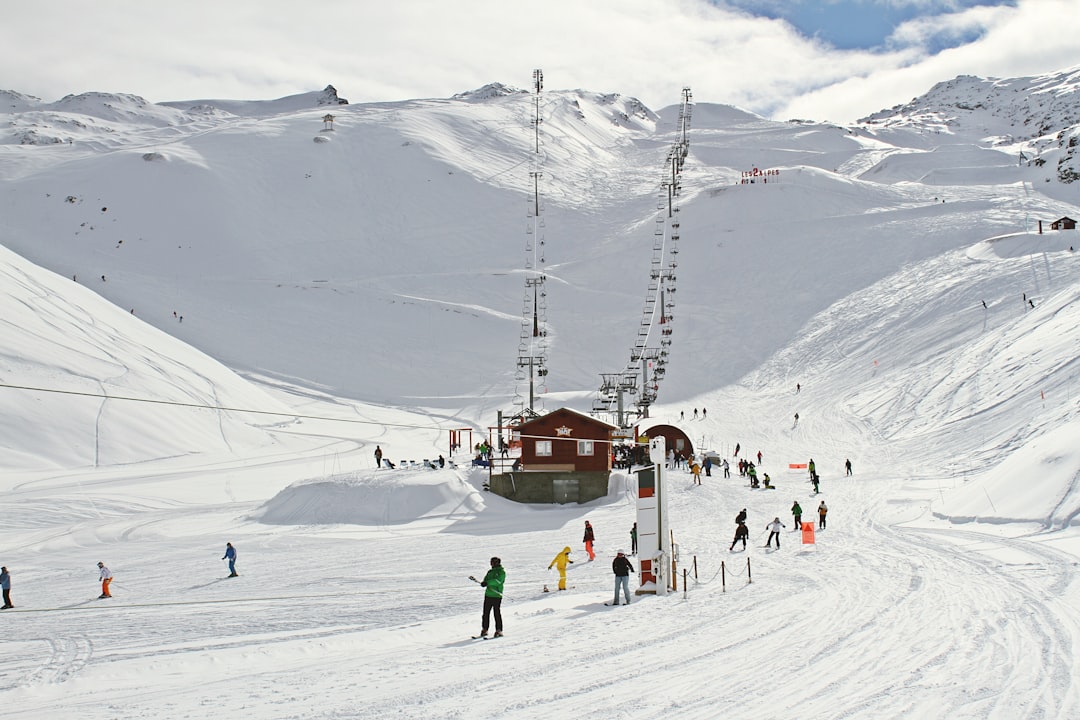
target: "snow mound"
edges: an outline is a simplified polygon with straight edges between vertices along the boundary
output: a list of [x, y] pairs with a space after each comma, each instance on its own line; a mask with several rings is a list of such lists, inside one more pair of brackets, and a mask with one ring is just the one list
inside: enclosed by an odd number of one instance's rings
[[254, 518], [262, 523], [277, 525], [315, 525], [338, 524], [369, 525], [404, 524], [427, 518], [448, 518], [474, 514], [483, 508], [483, 498], [475, 488], [467, 483], [453, 470], [399, 470], [395, 471], [371, 471], [361, 474], [304, 481], [290, 485], [254, 512]]
[[1045, 252], [1061, 252], [1076, 244], [1076, 234], [1069, 231], [1049, 231], [1042, 234], [1034, 233], [1015, 233], [991, 238], [973, 245], [965, 254], [969, 259], [979, 261], [1024, 257], [1033, 254]]
[[956, 522], [986, 522], [991, 523], [1034, 522], [1048, 528], [1058, 529], [1070, 525], [1080, 525], [1080, 451], [1075, 442], [1080, 424], [1074, 421], [1048, 431], [1024, 445], [983, 476], [980, 482], [974, 482], [945, 497], [941, 505], [936, 505], [934, 516]]

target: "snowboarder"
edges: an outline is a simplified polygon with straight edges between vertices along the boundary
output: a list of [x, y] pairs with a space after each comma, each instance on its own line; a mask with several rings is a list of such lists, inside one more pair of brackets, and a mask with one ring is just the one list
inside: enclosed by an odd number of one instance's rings
[[746, 526], [744, 522], [739, 522], [737, 526], [732, 544], [729, 548], [729, 552], [733, 550], [735, 545], [741, 540], [743, 544], [743, 549], [746, 549], [747, 538], [749, 533], [748, 527]]
[[383, 454], [380, 446], [377, 446], [374, 452], [374, 456], [376, 461], [376, 468], [381, 467]]
[[812, 457], [808, 463], [807, 468], [808, 466], [808, 474], [812, 479], [816, 474], [816, 467], [815, 462]]
[[695, 421], [698, 417], [698, 412], [697, 408], [694, 408], [693, 411], [693, 419], [695, 419]]
[[745, 523], [747, 519], [747, 511], [744, 507], [737, 515], [735, 519], [736, 523], [739, 524]]
[[794, 415], [794, 425], [798, 426], [797, 425], [799, 420], [799, 414], [797, 411]]
[[485, 592], [482, 619], [482, 629], [479, 637], [486, 637], [490, 626], [490, 616], [494, 615], [495, 627], [494, 637], [503, 637], [503, 623], [501, 613], [501, 603], [506, 573], [499, 557], [493, 557], [489, 560], [491, 566], [480, 585], [485, 588]]
[[738, 442], [735, 447], [734, 456], [737, 457], [741, 448], [741, 446]]
[[819, 521], [819, 529], [826, 529], [826, 517], [828, 509], [824, 501], [822, 501], [818, 507]]
[[690, 470], [693, 476], [694, 481], [696, 485], [701, 485], [701, 467], [695, 459], [690, 465]]
[[750, 464], [747, 470], [747, 473], [750, 479], [750, 487], [755, 488], [759, 487], [756, 469], [754, 465]]
[[99, 574], [99, 578], [102, 583], [102, 593], [98, 599], [108, 598], [112, 598], [109, 588], [113, 578], [112, 574], [106, 566], [104, 566], [103, 562], [98, 562]]
[[589, 562], [593, 561], [595, 558], [595, 553], [593, 548], [594, 536], [594, 530], [589, 521], [585, 521], [585, 525], [583, 541], [584, 542], [586, 551], [589, 556]]
[[14, 607], [10, 599], [11, 581], [10, 574], [5, 565], [4, 567], [0, 567], [0, 590], [2, 590], [3, 601], [3, 605], [1, 609], [9, 609]]
[[768, 473], [763, 473], [762, 477], [763, 483], [765, 489], [776, 489], [771, 484], [771, 479]]
[[774, 537], [777, 543], [776, 548], [780, 549], [780, 534], [781, 528], [787, 528], [776, 516], [771, 523], [767, 524], [766, 529], [770, 531], [770, 533], [766, 547], [771, 547], [771, 543]]
[[760, 449], [757, 453], [758, 464], [761, 464], [763, 455]]
[[446, 463], [444, 456], [440, 454], [438, 458], [438, 463], [440, 468], [444, 468]]
[[815, 495], [819, 494], [819, 485], [820, 479], [819, 475], [815, 472], [811, 477], [810, 481], [813, 486]]
[[799, 383], [797, 383], [796, 388], [796, 393], [798, 394], [801, 390], [801, 384]]
[[228, 560], [230, 575], [227, 577], [237, 577], [238, 575], [235, 570], [235, 566], [237, 555], [235, 548], [232, 546], [231, 542], [227, 542], [227, 546], [222, 560]]
[[710, 457], [706, 456], [703, 464], [705, 472], [706, 477], [711, 477], [712, 462]]
[[613, 561], [612, 566], [615, 577], [615, 591], [612, 605], [619, 605], [619, 592], [621, 586], [625, 600], [625, 604], [630, 604], [629, 579], [629, 573], [635, 569], [625, 555], [624, 550], [619, 550], [616, 557]]
[[794, 520], [794, 529], [797, 530], [801, 528], [801, 523], [802, 509], [800, 505], [796, 499], [793, 504], [791, 510]]
[[558, 554], [549, 565], [549, 571], [553, 566], [557, 566], [559, 573], [559, 585], [558, 589], [561, 591], [566, 590], [566, 579], [567, 565], [575, 562], [569, 559], [571, 551], [571, 547], [567, 546]]
[[634, 522], [630, 533], [632, 544], [632, 554], [636, 556], [637, 552], [638, 533], [637, 532], [637, 524], [638, 523]]
[[703, 421], [705, 419], [707, 415], [707, 410], [703, 406], [702, 411], [702, 417]]
[[730, 466], [728, 460], [725, 458], [723, 461], [723, 478], [730, 478]]
[[852, 476], [852, 464], [850, 459], [846, 459], [845, 462], [846, 476]]

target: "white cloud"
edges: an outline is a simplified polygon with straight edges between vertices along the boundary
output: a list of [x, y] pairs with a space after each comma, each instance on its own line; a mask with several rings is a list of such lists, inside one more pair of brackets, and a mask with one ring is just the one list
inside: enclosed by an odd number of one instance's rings
[[[690, 84], [698, 101], [738, 104], [765, 114], [848, 120], [905, 100], [956, 74], [1018, 75], [1050, 71], [1076, 62], [1077, 14], [1072, 0], [1022, 0], [1017, 8], [975, 8], [931, 21], [912, 21], [898, 29], [890, 52], [841, 51], [799, 35], [789, 24], [718, 7], [705, 0], [550, 0], [539, 5], [516, 0], [472, 0], [462, 3], [422, 0], [395, 2], [321, 0], [305, 5], [277, 0], [236, 0], [226, 3], [197, 0], [173, 5], [119, 0], [96, 6], [72, 0], [55, 0], [46, 16], [26, 3], [7, 9], [0, 30], [0, 86], [53, 100], [65, 94], [93, 90], [131, 92], [155, 101], [220, 97], [240, 99], [271, 98], [333, 85], [353, 102], [448, 96], [495, 80], [528, 87], [533, 68], [543, 67], [549, 89], [578, 88], [635, 95], [654, 108], [677, 102], [682, 87]], [[977, 42], [930, 57], [918, 49], [937, 31], [970, 31], [982, 26], [986, 32]]]

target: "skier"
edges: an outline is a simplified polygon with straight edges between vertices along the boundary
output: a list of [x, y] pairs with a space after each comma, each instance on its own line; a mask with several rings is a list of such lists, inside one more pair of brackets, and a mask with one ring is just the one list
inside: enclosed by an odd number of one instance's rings
[[808, 463], [808, 473], [812, 479], [816, 474], [816, 467], [813, 458], [811, 458]]
[[801, 523], [802, 509], [800, 505], [796, 499], [793, 504], [791, 511], [794, 518], [794, 529], [797, 530], [801, 528]]
[[819, 529], [826, 529], [826, 517], [828, 509], [824, 501], [822, 501], [818, 507], [819, 521]]
[[702, 411], [702, 417], [703, 421], [705, 419], [707, 415], [707, 410], [703, 406]]
[[779, 519], [777, 516], [771, 523], [767, 524], [766, 529], [770, 530], [770, 534], [767, 543], [766, 547], [771, 547], [771, 543], [774, 537], [775, 537], [777, 544], [777, 549], [780, 549], [780, 529], [786, 527]]
[[638, 533], [637, 532], [637, 524], [638, 523], [634, 522], [630, 533], [632, 544], [632, 554], [636, 556], [637, 552]]
[[557, 566], [559, 573], [559, 591], [566, 590], [566, 579], [567, 565], [575, 562], [569, 559], [571, 548], [567, 545], [553, 560], [549, 565], [549, 571], [553, 566]]
[[383, 454], [380, 446], [377, 446], [374, 452], [374, 456], [376, 461], [376, 468], [381, 467], [382, 463], [382, 458]]
[[801, 390], [801, 384], [797, 383], [796, 389], [797, 395]]
[[595, 558], [595, 553], [593, 548], [594, 536], [594, 531], [589, 521], [585, 521], [585, 527], [583, 540], [587, 554], [589, 555], [589, 562], [593, 561]]
[[690, 466], [690, 470], [693, 476], [695, 484], [701, 485], [701, 479], [700, 481], [701, 472], [701, 468], [697, 461], [692, 461]]
[[693, 419], [695, 419], [695, 421], [698, 417], [698, 412], [697, 408], [694, 408], [693, 411]]
[[723, 478], [730, 478], [730, 466], [728, 460], [725, 458], [723, 461]]
[[819, 486], [820, 478], [815, 472], [811, 477], [810, 481], [813, 486], [815, 495], [819, 494]]
[[482, 619], [482, 629], [479, 637], [486, 637], [489, 629], [489, 618], [493, 614], [495, 622], [495, 628], [494, 637], [503, 637], [503, 623], [501, 613], [501, 603], [506, 573], [499, 557], [491, 557], [490, 562], [491, 567], [480, 584], [485, 590]]
[[231, 542], [227, 542], [227, 546], [222, 560], [228, 559], [230, 574], [228, 577], [237, 577], [238, 575], [235, 569], [235, 565], [237, 557], [237, 553]]
[[100, 571], [99, 578], [102, 583], [102, 594], [97, 599], [112, 598], [109, 588], [113, 578], [112, 574], [106, 566], [102, 562], [98, 562], [98, 567]]
[[629, 573], [635, 569], [625, 555], [624, 550], [619, 550], [616, 557], [613, 561], [612, 566], [615, 577], [615, 590], [612, 605], [619, 605], [619, 589], [622, 588], [625, 600], [625, 604], [630, 604], [629, 579]]
[[759, 450], [757, 454], [758, 464], [761, 464], [763, 455], [761, 451]]
[[737, 526], [732, 544], [729, 548], [729, 552], [733, 551], [735, 545], [741, 540], [743, 544], [743, 548], [745, 551], [749, 531], [744, 522], [739, 522]]
[[11, 578], [8, 570], [5, 565], [4, 567], [0, 567], [0, 590], [2, 590], [3, 601], [3, 605], [0, 609], [9, 609], [14, 607], [11, 601], [10, 595], [11, 585]]
[[737, 457], [739, 453], [741, 446], [738, 442], [735, 447], [734, 456], [736, 456]]
[[850, 459], [846, 459], [845, 462], [846, 476], [852, 476], [852, 464]]
[[737, 515], [735, 519], [736, 523], [739, 524], [745, 523], [747, 519], [747, 512], [744, 507]]
[[797, 425], [799, 420], [799, 414], [797, 411], [794, 415], [794, 425], [798, 426]]

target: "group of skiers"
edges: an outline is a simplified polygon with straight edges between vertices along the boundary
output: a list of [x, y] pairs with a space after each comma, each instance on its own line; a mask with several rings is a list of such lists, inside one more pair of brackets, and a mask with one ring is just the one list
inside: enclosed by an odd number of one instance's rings
[[[101, 593], [97, 599], [105, 599], [113, 597], [110, 588], [114, 578], [113, 574], [103, 562], [99, 561], [97, 565], [99, 572], [99, 580], [101, 584]], [[11, 578], [8, 567], [0, 567], [0, 587], [3, 597], [3, 605], [0, 609], [14, 608], [10, 598], [11, 586]], [[228, 560], [230, 573], [228, 577], [238, 577], [236, 566], [237, 552], [229, 541], [226, 545], [226, 550], [222, 560]]]
[[[749, 532], [746, 522], [747, 518], [747, 511], [744, 507], [736, 516], [735, 521], [737, 525], [734, 538], [728, 552], [734, 551], [735, 545], [741, 541], [745, 551]], [[776, 548], [780, 549], [780, 531], [787, 526], [781, 522], [778, 515], [766, 525], [765, 530], [770, 533], [765, 547], [771, 547], [774, 538], [776, 542]], [[803, 510], [796, 499], [791, 509], [794, 520], [794, 531], [802, 530], [802, 519]], [[821, 501], [817, 509], [819, 518], [818, 529], [825, 529], [828, 510], [825, 502]]]

